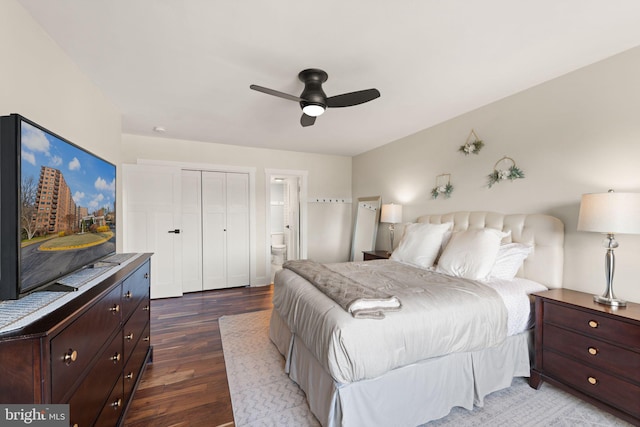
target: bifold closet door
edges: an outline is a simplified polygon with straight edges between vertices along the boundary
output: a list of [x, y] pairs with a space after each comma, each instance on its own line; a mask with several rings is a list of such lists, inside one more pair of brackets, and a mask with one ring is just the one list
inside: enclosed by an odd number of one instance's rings
[[227, 287], [234, 287], [250, 285], [250, 259], [249, 255], [250, 251], [249, 244], [250, 239], [249, 232], [249, 175], [245, 173], [226, 173], [226, 206], [227, 210], [226, 221], [226, 241], [227, 263]]
[[182, 224], [183, 224], [181, 236], [182, 240], [182, 282], [183, 292], [195, 292], [203, 290], [202, 267], [202, 198], [201, 171], [197, 170], [182, 170]]
[[214, 172], [202, 171], [202, 256], [203, 290], [231, 287], [242, 286], [249, 284], [249, 212], [248, 175], [241, 173]]

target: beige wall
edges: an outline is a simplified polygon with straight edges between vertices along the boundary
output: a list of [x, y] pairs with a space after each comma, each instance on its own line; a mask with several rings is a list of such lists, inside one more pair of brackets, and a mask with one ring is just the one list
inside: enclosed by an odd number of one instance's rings
[[[18, 113], [61, 136], [117, 165], [120, 161], [121, 116], [117, 110], [37, 24], [23, 8], [12, 0], [3, 0], [0, 4], [0, 39], [2, 43], [2, 55], [0, 91], [0, 115]], [[120, 202], [118, 198], [118, 217], [121, 217]], [[120, 248], [122, 239], [117, 239]], [[121, 181], [118, 176], [118, 188]]]
[[[565, 223], [566, 233], [564, 287], [595, 293], [604, 292], [604, 252], [601, 235], [576, 231], [580, 197], [584, 193], [605, 191], [610, 188], [620, 191], [640, 192], [640, 47], [504, 99], [356, 157], [353, 162], [353, 198], [379, 193], [385, 202], [404, 203], [404, 221], [410, 221], [425, 213], [441, 213], [460, 210], [490, 210], [508, 213], [525, 213], [542, 212], [557, 216]], [[640, 261], [640, 235], [618, 235], [620, 246], [616, 253], [616, 274], [614, 288], [618, 297], [640, 303]], [[495, 162], [503, 156], [511, 156], [526, 175], [525, 179], [512, 182], [501, 182], [487, 189], [487, 176], [493, 169]], [[450, 199], [431, 199], [430, 192], [435, 185], [435, 176], [442, 173], [451, 173], [455, 189]], [[457, 151], [473, 128], [486, 145], [478, 155], [464, 155]], [[379, 248], [387, 249], [388, 236], [386, 228], [381, 226], [378, 241]]]
[[[230, 145], [138, 136], [125, 134], [122, 138], [124, 163], [135, 163], [140, 159], [256, 168], [256, 247], [252, 259], [256, 259], [256, 268], [257, 284], [269, 283], [270, 278], [266, 270], [268, 242], [266, 238], [267, 227], [265, 210], [266, 206], [266, 196], [265, 169], [306, 171], [308, 175], [308, 198], [325, 197], [351, 199], [351, 157], [314, 154], [233, 146]], [[321, 262], [335, 262], [348, 260], [350, 248], [351, 224], [351, 204], [307, 203], [308, 215], [308, 257]]]

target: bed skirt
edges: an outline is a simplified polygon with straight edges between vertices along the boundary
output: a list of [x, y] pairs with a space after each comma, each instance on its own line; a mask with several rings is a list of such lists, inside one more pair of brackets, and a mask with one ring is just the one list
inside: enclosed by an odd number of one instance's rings
[[323, 426], [405, 426], [412, 427], [446, 416], [452, 408], [458, 406], [471, 410], [476, 406], [482, 406], [484, 397], [493, 392], [510, 386], [514, 377], [529, 377], [533, 333], [529, 331], [509, 337], [499, 346], [472, 352], [451, 354], [441, 357], [428, 359], [393, 370], [379, 377], [346, 384], [337, 384], [300, 340], [296, 340], [277, 311], [273, 310], [270, 325], [270, 337], [286, 361], [285, 368], [291, 379], [297, 383], [306, 394], [310, 409]]

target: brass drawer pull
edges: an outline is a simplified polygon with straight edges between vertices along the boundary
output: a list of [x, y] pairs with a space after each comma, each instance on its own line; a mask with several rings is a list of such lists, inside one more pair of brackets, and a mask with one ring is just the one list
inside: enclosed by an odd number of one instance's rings
[[132, 298], [133, 294], [132, 295], [131, 291], [127, 291], [127, 293], [123, 296], [128, 299]]
[[120, 361], [121, 359], [121, 355], [119, 353], [115, 353], [111, 358], [111, 359], [114, 363], [114, 364]]
[[114, 304], [109, 310], [114, 314], [118, 313], [120, 311], [120, 307], [119, 304]]
[[596, 385], [598, 382], [598, 381], [595, 377], [589, 376], [588, 378], [588, 382], [592, 385]]
[[588, 323], [588, 325], [592, 328], [596, 328], [600, 325], [599, 324], [598, 322], [594, 320], [590, 320]]
[[150, 341], [150, 337], [148, 336], [147, 336], [143, 338], [143, 341], [148, 342]]
[[114, 409], [116, 409], [122, 406], [122, 400], [123, 399], [119, 398], [118, 399], [110, 404]]
[[133, 379], [134, 375], [133, 372], [130, 372], [123, 377], [128, 380], [129, 380]]
[[133, 340], [134, 336], [134, 334], [132, 331], [131, 333], [125, 336], [125, 338], [128, 342], [129, 341]]
[[145, 311], [149, 311], [150, 307], [147, 305], [145, 306], [144, 306], [142, 310]]
[[592, 355], [597, 355], [598, 353], [598, 349], [594, 347], [589, 347], [588, 350], [589, 354]]
[[145, 273], [144, 276], [145, 279], [148, 279], [149, 277], [149, 273]]
[[69, 349], [67, 353], [63, 356], [63, 361], [68, 365], [76, 361], [77, 357], [78, 354], [76, 350]]

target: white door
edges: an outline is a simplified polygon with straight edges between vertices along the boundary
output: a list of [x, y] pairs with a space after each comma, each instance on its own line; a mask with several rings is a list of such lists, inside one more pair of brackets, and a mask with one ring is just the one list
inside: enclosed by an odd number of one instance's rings
[[214, 172], [202, 171], [202, 258], [203, 280], [203, 289], [217, 289], [227, 287], [227, 279], [226, 266], [227, 262], [226, 241], [226, 174], [222, 172]]
[[131, 165], [123, 164], [122, 168], [123, 186], [123, 248], [125, 252], [154, 252], [151, 264], [151, 298], [182, 296], [181, 270], [182, 250], [180, 230], [181, 226], [181, 170], [174, 167], [143, 165]]
[[299, 259], [300, 237], [300, 209], [299, 194], [300, 190], [299, 179], [298, 177], [292, 177], [287, 179], [287, 193], [285, 196], [285, 204], [287, 207], [287, 222], [285, 225], [285, 232], [287, 252], [287, 260], [295, 260]]
[[226, 241], [227, 263], [227, 286], [231, 287], [244, 286], [250, 284], [249, 233], [249, 179], [248, 174], [240, 173], [226, 173]]
[[202, 224], [201, 171], [197, 170], [183, 170], [181, 176], [182, 180], [182, 246], [182, 282], [183, 292], [203, 291], [202, 266]]

